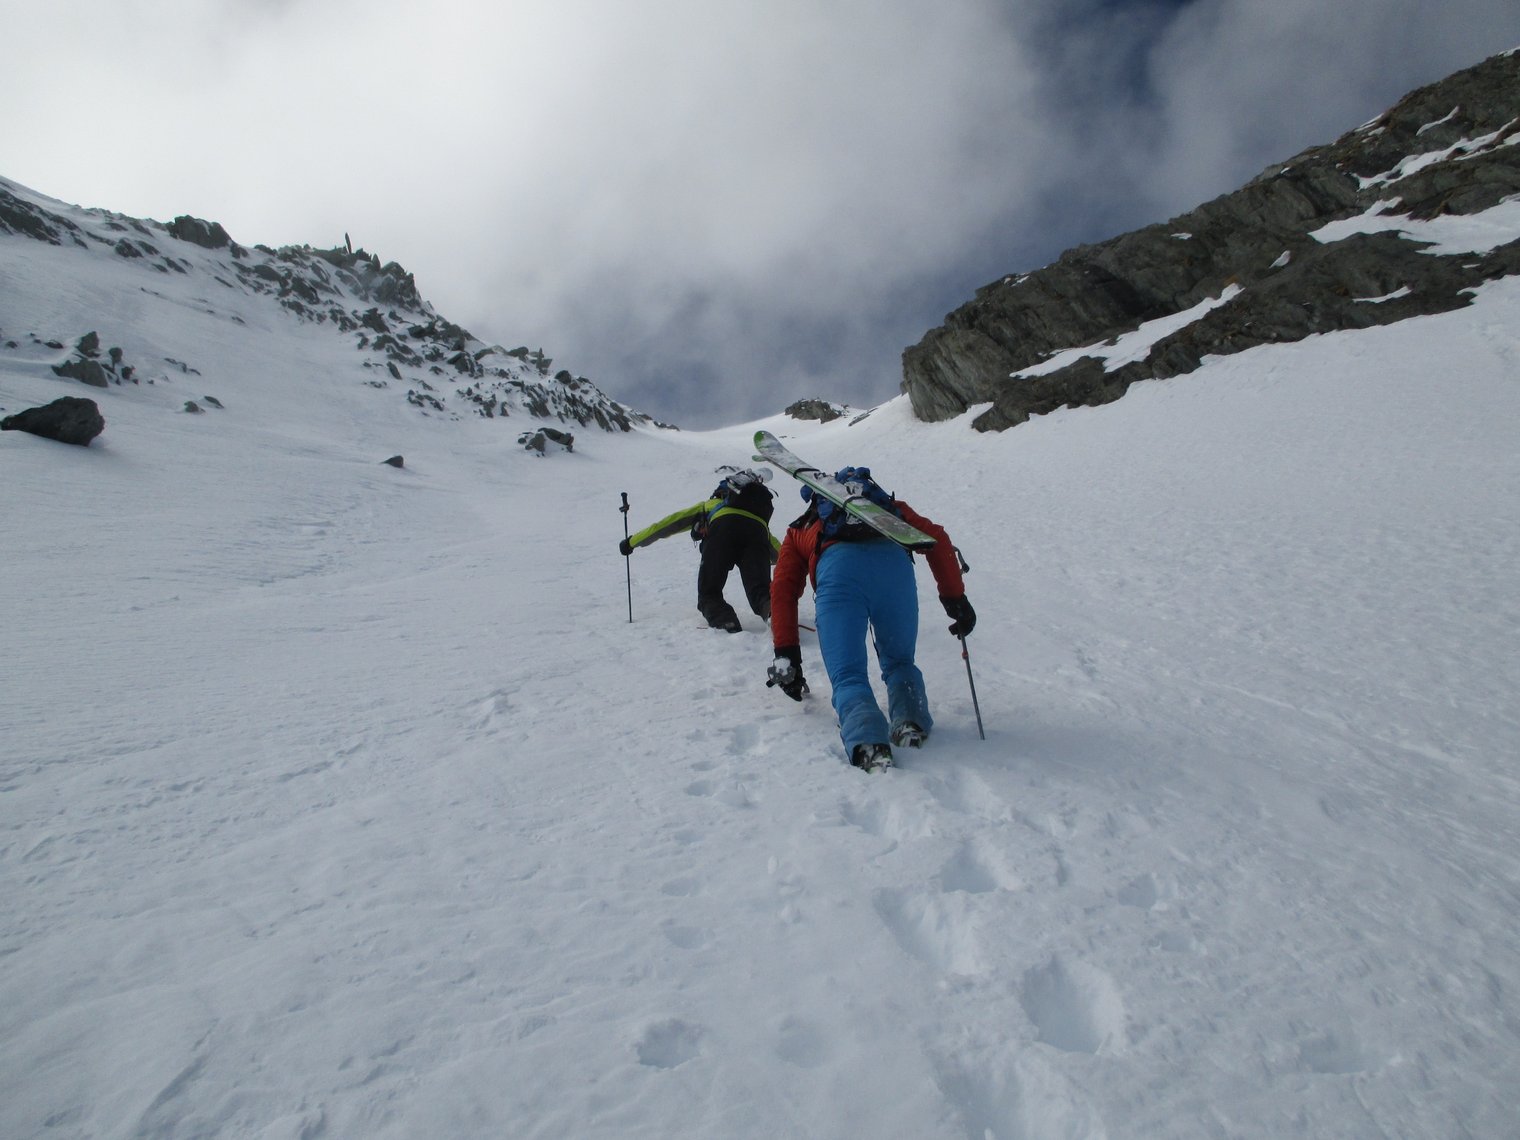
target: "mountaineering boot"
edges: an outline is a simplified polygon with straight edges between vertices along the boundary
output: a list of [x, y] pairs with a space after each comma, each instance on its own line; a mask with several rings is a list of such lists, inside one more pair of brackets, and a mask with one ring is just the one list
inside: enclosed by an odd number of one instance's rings
[[732, 606], [720, 597], [716, 599], [699, 599], [698, 609], [711, 628], [723, 630], [730, 633], [742, 632], [742, 626], [737, 615]]
[[893, 727], [891, 731], [891, 744], [898, 746], [917, 748], [923, 744], [929, 734], [917, 724], [911, 721], [903, 721]]
[[874, 773], [892, 766], [892, 753], [889, 745], [882, 743], [859, 744], [853, 749], [850, 763], [868, 773]]

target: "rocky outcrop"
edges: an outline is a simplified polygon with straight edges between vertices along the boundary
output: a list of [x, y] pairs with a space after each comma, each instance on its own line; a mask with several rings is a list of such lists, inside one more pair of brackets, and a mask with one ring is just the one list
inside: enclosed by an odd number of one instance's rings
[[535, 453], [541, 457], [546, 454], [551, 443], [568, 452], [574, 452], [574, 438], [572, 434], [548, 427], [544, 427], [522, 434], [517, 441], [524, 449]]
[[794, 402], [785, 409], [785, 413], [795, 419], [806, 421], [830, 422], [847, 414], [847, 409], [840, 406], [821, 399], [802, 399]]
[[[1520, 242], [1474, 252], [1444, 253], [1419, 238], [1417, 222], [1487, 210], [1520, 192], [1520, 54], [1510, 52], [1412, 93], [1376, 120], [1267, 170], [1240, 189], [1170, 221], [1067, 252], [1044, 270], [994, 281], [903, 354], [903, 387], [920, 419], [941, 421], [990, 404], [973, 422], [981, 430], [1000, 430], [1062, 406], [1099, 404], [1116, 399], [1135, 381], [1179, 375], [1197, 368], [1203, 358], [1337, 330], [1367, 327], [1464, 306], [1474, 285], [1520, 271]], [[1138, 334], [1145, 350], [1120, 363], [1109, 349], [1125, 334]], [[1333, 222], [1369, 218], [1363, 232], [1333, 240], [1322, 231]]]
[[100, 357], [100, 341], [97, 333], [92, 330], [77, 341], [73, 355], [62, 363], [50, 366], [53, 373], [60, 377], [74, 379], [91, 386], [103, 388], [128, 381], [136, 383], [134, 366], [123, 364], [123, 349], [111, 346], [103, 361]]
[[166, 227], [169, 234], [174, 237], [211, 250], [229, 248], [234, 245], [229, 235], [220, 223], [206, 221], [182, 214]]
[[27, 409], [0, 421], [0, 430], [9, 431], [18, 430], [67, 444], [86, 446], [105, 429], [105, 421], [95, 401], [80, 397], [62, 397], [46, 405]]

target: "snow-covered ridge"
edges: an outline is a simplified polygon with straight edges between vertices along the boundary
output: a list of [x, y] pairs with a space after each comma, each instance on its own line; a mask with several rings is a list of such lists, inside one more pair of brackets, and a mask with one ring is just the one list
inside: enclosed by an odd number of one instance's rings
[[[0, 178], [0, 238], [17, 256], [24, 247], [34, 265], [43, 250], [60, 259], [85, 258], [130, 269], [118, 285], [240, 325], [269, 319], [271, 313], [327, 330], [354, 350], [353, 361], [365, 386], [399, 396], [426, 416], [506, 418], [526, 429], [542, 422], [625, 431], [649, 418], [610, 399], [592, 381], [555, 368], [543, 350], [487, 344], [437, 313], [418, 293], [412, 274], [361, 249], [241, 246], [219, 225], [186, 216], [166, 224], [95, 209], [72, 207]], [[86, 328], [33, 327], [0, 329], [6, 337], [65, 348], [92, 331], [108, 346], [130, 341], [130, 330], [114, 326], [114, 306], [107, 304]], [[139, 383], [163, 375], [161, 359], [129, 362]], [[216, 361], [181, 360], [177, 354], [172, 365], [204, 374], [216, 371]]]

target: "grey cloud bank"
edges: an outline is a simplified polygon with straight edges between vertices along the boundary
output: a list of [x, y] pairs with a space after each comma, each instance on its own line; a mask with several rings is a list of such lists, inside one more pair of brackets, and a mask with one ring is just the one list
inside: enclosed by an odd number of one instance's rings
[[897, 393], [900, 351], [991, 278], [1046, 263], [1066, 248], [1174, 214], [1233, 187], [1266, 165], [1369, 119], [1409, 89], [1520, 42], [1520, 10], [1508, 0], [1085, 2], [809, 3], [791, 0], [745, 5], [659, 0], [639, 6], [598, 0], [439, 3], [428, 8], [381, 2], [144, 4], [85, 0], [9, 17], [12, 63], [0, 81], [11, 114], [3, 173], [54, 197], [160, 219], [187, 212], [221, 221], [241, 242], [339, 244], [343, 235], [407, 267], [441, 312], [488, 340], [537, 346], [625, 402], [664, 420], [698, 428], [768, 414], [802, 395], [873, 404]]

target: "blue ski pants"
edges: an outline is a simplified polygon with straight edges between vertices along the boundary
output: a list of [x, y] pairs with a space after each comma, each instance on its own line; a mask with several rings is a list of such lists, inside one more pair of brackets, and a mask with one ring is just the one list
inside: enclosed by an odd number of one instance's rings
[[[819, 645], [832, 689], [832, 700], [847, 758], [858, 744], [889, 742], [890, 728], [911, 721], [926, 731], [932, 726], [923, 678], [914, 661], [918, 628], [918, 601], [912, 557], [894, 541], [886, 539], [837, 543], [827, 548], [817, 562], [815, 598]], [[869, 628], [887, 693], [890, 722], [882, 713], [870, 683], [866, 643]]]

